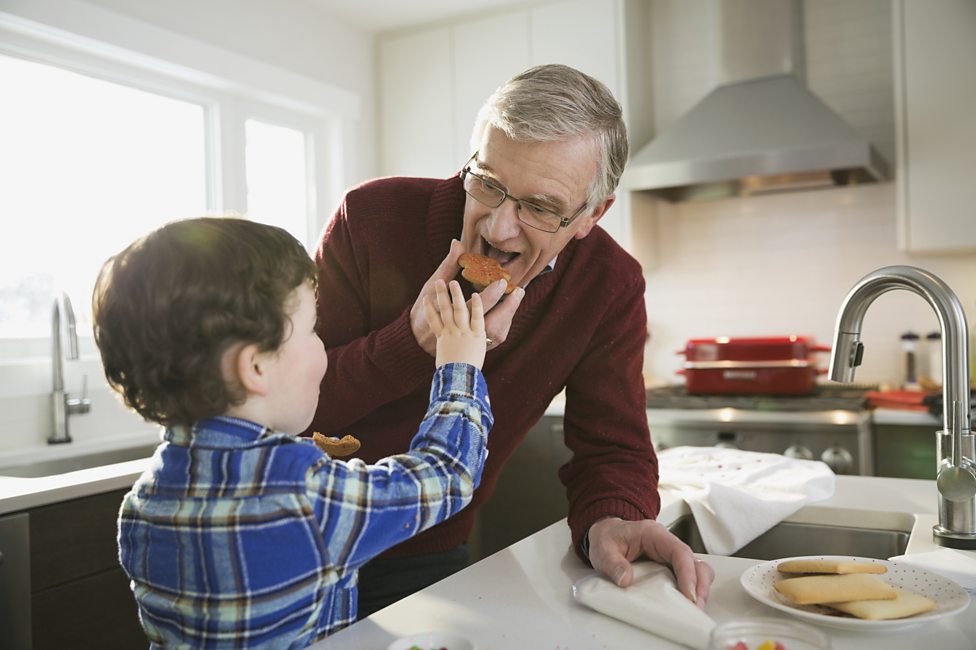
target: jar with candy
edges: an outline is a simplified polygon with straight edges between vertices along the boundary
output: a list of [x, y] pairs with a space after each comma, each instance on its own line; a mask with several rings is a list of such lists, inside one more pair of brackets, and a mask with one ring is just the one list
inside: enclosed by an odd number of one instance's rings
[[831, 646], [829, 637], [817, 628], [797, 622], [770, 618], [751, 618], [728, 621], [714, 627], [710, 637], [709, 650], [830, 650]]

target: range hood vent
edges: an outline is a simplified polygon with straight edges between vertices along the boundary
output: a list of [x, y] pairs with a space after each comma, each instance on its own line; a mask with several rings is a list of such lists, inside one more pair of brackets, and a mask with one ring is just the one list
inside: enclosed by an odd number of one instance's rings
[[[620, 182], [623, 190], [648, 190], [669, 201], [699, 200], [800, 190], [886, 180], [889, 166], [867, 140], [813, 94], [793, 72], [740, 79], [717, 87], [687, 113], [633, 156]], [[739, 23], [723, 29], [723, 71], [736, 66], [743, 70], [742, 58], [736, 61], [734, 45], [745, 38], [784, 43], [789, 52], [777, 54], [774, 66], [803, 57], [796, 54], [797, 43], [802, 43], [798, 19], [781, 11], [778, 19], [770, 20], [771, 12], [764, 13], [759, 23], [779, 32], [766, 40], [754, 33], [744, 36]], [[742, 48], [752, 48], [748, 55], [755, 56], [755, 45], [746, 43]], [[755, 5], [760, 11], [769, 6], [759, 1]], [[738, 12], [744, 5], [735, 3]], [[790, 33], [784, 38], [783, 29]]]

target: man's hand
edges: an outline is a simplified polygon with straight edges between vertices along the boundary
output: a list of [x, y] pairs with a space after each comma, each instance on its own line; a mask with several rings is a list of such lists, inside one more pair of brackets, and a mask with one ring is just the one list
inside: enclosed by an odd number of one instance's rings
[[[439, 279], [446, 283], [458, 275], [458, 259], [464, 251], [459, 241], [453, 240], [448, 254], [423, 286], [410, 312], [411, 327], [418, 344], [429, 354], [436, 357], [436, 337], [426, 317], [424, 306], [425, 299], [437, 304], [435, 285]], [[486, 335], [491, 341], [487, 349], [495, 348], [506, 339], [515, 313], [524, 295], [524, 289], [518, 288], [499, 304], [506, 287], [505, 281], [499, 280], [479, 293], [485, 314], [485, 323]], [[469, 310], [472, 305], [468, 302]]]
[[589, 558], [593, 566], [621, 587], [628, 587], [633, 581], [633, 569], [630, 563], [643, 555], [653, 561], [670, 566], [675, 576], [678, 590], [700, 608], [704, 608], [714, 576], [714, 570], [706, 563], [696, 558], [690, 548], [659, 523], [653, 520], [627, 521], [612, 517], [599, 520], [591, 526], [588, 533], [589, 547]]

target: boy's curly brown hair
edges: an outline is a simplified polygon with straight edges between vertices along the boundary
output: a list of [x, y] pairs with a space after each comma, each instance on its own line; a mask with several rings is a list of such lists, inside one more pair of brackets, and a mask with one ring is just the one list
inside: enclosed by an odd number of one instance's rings
[[120, 392], [126, 404], [147, 419], [170, 427], [225, 413], [231, 405], [242, 403], [245, 396], [241, 387], [227, 381], [221, 373], [222, 354], [235, 343], [258, 344], [262, 351], [277, 350], [290, 331], [290, 316], [296, 306], [288, 303], [293, 291], [306, 282], [316, 287], [316, 266], [300, 242], [283, 229], [238, 218], [204, 217], [170, 223], [134, 242], [105, 263], [98, 274], [92, 301], [95, 338], [109, 384]]

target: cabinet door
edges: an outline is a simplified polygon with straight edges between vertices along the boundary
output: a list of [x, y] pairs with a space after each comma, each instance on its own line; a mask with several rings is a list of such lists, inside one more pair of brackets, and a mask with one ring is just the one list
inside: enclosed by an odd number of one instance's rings
[[476, 561], [505, 548], [568, 515], [568, 503], [564, 487], [558, 477], [558, 469], [571, 459], [571, 452], [564, 443], [562, 416], [543, 416], [507, 461], [492, 495], [478, 510], [478, 541], [471, 560]]
[[469, 143], [477, 113], [494, 90], [510, 78], [530, 67], [528, 14], [523, 10], [457, 24], [453, 30], [454, 68], [454, 105], [456, 141], [455, 161], [458, 169], [473, 152]]
[[606, 84], [622, 104], [622, 78], [620, 61], [623, 40], [618, 21], [619, 2], [602, 0], [568, 0], [563, 2], [545, 4], [532, 9], [530, 15], [532, 64], [559, 63], [574, 67]]
[[379, 48], [380, 77], [381, 175], [424, 176], [438, 178], [450, 176], [464, 162], [455, 160], [454, 106], [452, 88], [451, 36], [449, 28], [444, 27], [395, 37], [381, 42]]
[[31, 625], [34, 650], [88, 647], [109, 650], [146, 647], [148, 643], [139, 622], [137, 608], [129, 586], [129, 581], [119, 565], [116, 538], [118, 511], [127, 489], [37, 507], [29, 512], [31, 588]]
[[897, 185], [900, 248], [910, 252], [976, 252], [976, 186], [972, 178], [976, 163], [976, 15], [976, 3], [971, 0], [945, 0], [935, 3], [903, 1], [895, 5], [896, 71], [896, 108], [899, 163]]

